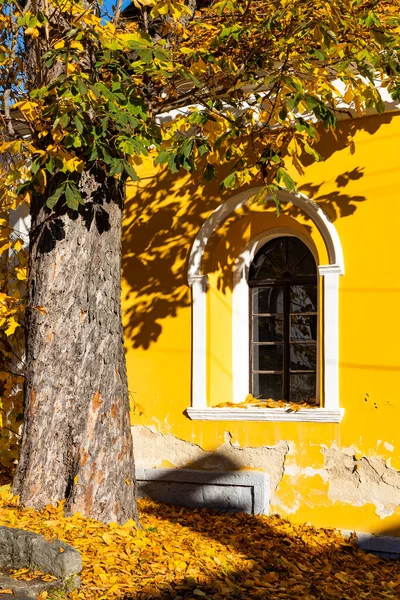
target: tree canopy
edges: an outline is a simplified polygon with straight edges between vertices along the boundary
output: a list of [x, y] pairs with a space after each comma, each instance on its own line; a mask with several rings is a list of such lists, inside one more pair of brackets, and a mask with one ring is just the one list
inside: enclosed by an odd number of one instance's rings
[[[0, 149], [1, 153], [0, 170], [1, 341], [6, 362], [1, 368], [4, 397], [3, 416], [6, 421], [12, 397], [19, 394], [18, 361], [7, 340], [23, 325], [24, 302], [21, 284], [26, 276], [26, 258], [23, 241], [9, 220], [9, 212], [24, 203], [34, 206], [44, 200], [49, 220], [57, 209], [74, 217], [89, 200], [85, 178], [92, 172], [123, 184], [126, 179], [138, 179], [138, 167], [148, 155], [175, 174], [183, 169], [209, 181], [223, 170], [222, 188], [237, 188], [258, 181], [265, 185], [255, 201], [277, 200], [274, 192], [282, 188], [295, 190], [292, 167], [301, 175], [304, 160], [321, 160], [315, 147], [324, 129], [333, 131], [340, 116], [363, 116], [368, 108], [382, 113], [384, 106], [379, 89], [387, 89], [394, 99], [400, 99], [400, 0], [224, 0], [216, 1], [134, 0], [131, 9], [123, 14], [120, 1], [113, 14], [107, 17], [100, 3], [83, 0], [0, 0]], [[46, 307], [32, 306], [32, 310], [45, 311]]]

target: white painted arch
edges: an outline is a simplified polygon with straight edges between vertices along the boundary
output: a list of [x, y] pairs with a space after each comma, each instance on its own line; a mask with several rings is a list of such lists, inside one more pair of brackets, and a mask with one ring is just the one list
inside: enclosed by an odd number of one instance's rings
[[[232, 420], [279, 420], [340, 422], [342, 414], [339, 407], [338, 362], [339, 339], [338, 332], [338, 300], [339, 276], [344, 274], [344, 263], [342, 247], [334, 225], [324, 211], [313, 201], [302, 194], [279, 191], [277, 195], [281, 204], [291, 203], [305, 213], [315, 225], [322, 237], [326, 246], [329, 261], [326, 265], [318, 264], [319, 273], [323, 280], [323, 371], [323, 408], [307, 409], [290, 413], [283, 409], [264, 410], [249, 409], [256, 413], [251, 416], [248, 410], [233, 409]], [[248, 190], [232, 197], [220, 205], [206, 220], [195, 238], [189, 258], [188, 282], [192, 289], [193, 310], [192, 315], [192, 406], [187, 410], [191, 419], [227, 420], [226, 409], [215, 409], [207, 407], [207, 371], [206, 367], [207, 339], [207, 309], [206, 296], [208, 275], [202, 272], [204, 253], [213, 234], [228, 217], [262, 189], [261, 187]], [[247, 269], [256, 251], [273, 236], [290, 234], [287, 228], [268, 231], [250, 242], [243, 250], [237, 261], [234, 271], [233, 308], [232, 326], [233, 330], [233, 352], [232, 361], [233, 383], [233, 401], [242, 402], [249, 391], [249, 378], [248, 361], [243, 355], [248, 347], [248, 300]], [[292, 230], [291, 235], [299, 235]]]
[[[199, 231], [193, 243], [189, 258], [188, 277], [189, 284], [191, 284], [191, 279], [200, 275], [204, 253], [208, 243], [213, 234], [230, 215], [248, 202], [251, 197], [262, 191], [263, 187], [257, 187], [237, 194], [219, 205], [206, 220]], [[313, 222], [321, 234], [326, 245], [330, 265], [336, 265], [341, 271], [344, 275], [344, 264], [342, 246], [337, 231], [327, 215], [317, 203], [300, 193], [292, 193], [285, 191], [278, 191], [277, 195], [281, 204], [290, 203], [302, 210]]]

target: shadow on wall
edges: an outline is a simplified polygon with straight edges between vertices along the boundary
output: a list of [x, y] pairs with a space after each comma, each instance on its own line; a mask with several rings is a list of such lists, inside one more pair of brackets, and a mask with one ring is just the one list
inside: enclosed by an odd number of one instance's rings
[[176, 190], [176, 177], [162, 170], [156, 177], [149, 177], [145, 182], [145, 187], [139, 187], [132, 197], [127, 199], [125, 211], [127, 215], [123, 237], [123, 276], [127, 289], [124, 308], [125, 322], [125, 337], [136, 348], [147, 348], [158, 339], [162, 329], [160, 321], [170, 316], [175, 317], [179, 309], [190, 305], [190, 293], [187, 284], [185, 265], [190, 242], [195, 236], [206, 215], [218, 206], [219, 200], [215, 186], [210, 186], [208, 194], [202, 194], [202, 189], [187, 177], [182, 182], [183, 190], [188, 196], [188, 200]]
[[262, 498], [256, 498], [256, 505], [254, 501], [254, 485], [248, 474], [254, 473], [263, 479], [264, 474], [250, 471], [239, 471], [240, 465], [228, 457], [224, 457], [224, 471], [218, 470], [210, 470], [210, 457], [205, 457], [192, 462], [184, 468], [155, 469], [151, 468], [137, 469], [136, 477], [137, 481], [138, 497], [148, 497], [155, 501], [192, 508], [207, 508], [216, 509], [226, 512], [260, 512], [267, 509], [268, 498], [266, 493]]
[[[126, 340], [135, 348], [147, 348], [161, 335], [163, 319], [176, 316], [178, 310], [190, 306], [190, 292], [187, 282], [187, 264], [191, 246], [197, 233], [207, 217], [225, 200], [240, 191], [221, 190], [216, 182], [205, 182], [200, 175], [192, 177], [180, 172], [180, 179], [165, 170], [160, 170], [157, 175], [145, 178], [126, 201], [123, 243], [123, 275], [125, 282], [124, 310]], [[363, 177], [363, 168], [358, 167], [337, 176], [335, 182], [336, 190], [327, 194], [321, 191], [324, 181], [302, 186], [299, 190], [319, 204], [332, 221], [353, 215], [360, 203], [366, 201], [365, 197], [346, 193], [347, 186]], [[325, 159], [348, 145], [348, 136], [353, 135], [358, 128], [373, 134], [382, 125], [390, 122], [391, 115], [341, 122], [336, 133], [321, 131], [321, 140], [317, 149]], [[239, 215], [232, 216], [220, 227], [211, 240], [209, 251], [219, 242], [225, 242], [227, 259], [222, 268], [225, 272], [218, 287], [222, 290], [232, 289], [232, 263], [228, 258], [237, 255], [244, 245], [245, 224], [237, 242], [240, 248], [232, 247], [228, 241], [226, 233], [229, 222], [249, 213], [250, 207], [245, 205]], [[296, 207], [286, 208], [285, 213], [295, 218], [301, 213]], [[219, 181], [225, 176], [225, 171]]]

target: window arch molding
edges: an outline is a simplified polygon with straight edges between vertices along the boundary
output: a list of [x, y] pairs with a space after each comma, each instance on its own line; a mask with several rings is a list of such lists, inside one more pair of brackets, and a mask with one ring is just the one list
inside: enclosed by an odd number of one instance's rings
[[323, 354], [323, 407], [290, 412], [285, 409], [259, 409], [211, 408], [207, 406], [207, 355], [207, 311], [206, 296], [208, 275], [202, 271], [204, 253], [213, 234], [226, 219], [262, 188], [253, 188], [230, 198], [220, 205], [204, 222], [193, 243], [189, 259], [188, 282], [192, 289], [192, 403], [187, 412], [191, 419], [222, 420], [308, 421], [340, 422], [343, 412], [339, 407], [338, 351], [339, 347], [338, 322], [339, 317], [338, 302], [339, 276], [344, 274], [343, 252], [338, 234], [333, 224], [322, 208], [303, 194], [278, 191], [278, 197], [281, 204], [290, 203], [297, 207], [311, 219], [323, 238], [328, 253], [328, 264], [320, 264], [316, 249], [309, 237], [299, 232], [283, 227], [267, 231], [250, 241], [242, 251], [236, 262], [233, 277], [232, 343], [233, 402], [242, 402], [249, 391], [249, 362], [243, 354], [243, 348], [248, 348], [248, 321], [249, 307], [247, 277], [248, 268], [258, 249], [274, 237], [291, 234], [304, 242], [313, 254], [322, 280], [323, 290], [323, 346], [320, 350]]

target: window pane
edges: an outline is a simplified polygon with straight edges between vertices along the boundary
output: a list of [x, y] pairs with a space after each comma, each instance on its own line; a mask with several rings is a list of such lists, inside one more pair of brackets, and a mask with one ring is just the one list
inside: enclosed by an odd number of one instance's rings
[[307, 247], [300, 239], [293, 237], [288, 237], [287, 272], [291, 275], [295, 275], [295, 276], [316, 274], [316, 264], [313, 256], [311, 252]]
[[312, 343], [294, 344], [294, 343], [290, 345], [290, 369], [293, 371], [311, 370], [316, 371], [316, 344]]
[[291, 315], [291, 340], [312, 340], [316, 341], [317, 337], [317, 316], [309, 316]]
[[254, 397], [262, 399], [266, 399], [283, 400], [283, 379], [282, 375], [268, 374], [253, 374], [253, 391], [252, 393]]
[[250, 267], [249, 275], [249, 279], [263, 279], [276, 278], [280, 277], [286, 268], [287, 258], [287, 238], [282, 237], [272, 240], [263, 246], [256, 255]]
[[293, 273], [297, 276], [315, 274], [316, 276], [316, 263], [314, 258], [311, 252], [307, 248], [307, 252], [304, 254], [302, 259], [298, 263]]
[[316, 374], [292, 374], [290, 377], [290, 400], [293, 402], [299, 402], [310, 401], [315, 404], [316, 394]]
[[290, 291], [290, 312], [317, 312], [317, 284], [305, 284], [303, 285], [297, 285], [291, 286]]
[[253, 342], [268, 342], [283, 341], [283, 318], [273, 316], [271, 317], [253, 317]]
[[253, 288], [253, 314], [274, 313], [283, 314], [283, 287], [274, 286], [274, 287]]
[[286, 278], [292, 276], [311, 275], [316, 274], [316, 264], [313, 256], [311, 252], [301, 240], [295, 237], [288, 236], [274, 239], [267, 243], [259, 250], [254, 258], [249, 271], [249, 279], [253, 280]]
[[253, 370], [268, 371], [283, 370], [283, 345], [253, 345]]

